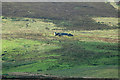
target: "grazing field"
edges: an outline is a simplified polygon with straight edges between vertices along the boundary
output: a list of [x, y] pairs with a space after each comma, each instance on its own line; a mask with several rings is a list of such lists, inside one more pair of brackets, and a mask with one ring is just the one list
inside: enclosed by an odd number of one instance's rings
[[[113, 29], [95, 30], [70, 30], [65, 27], [60, 27], [53, 23], [52, 20], [46, 19], [27, 18], [13, 17], [6, 17], [2, 16], [2, 45], [3, 43], [2, 49], [3, 75], [11, 75], [15, 73], [16, 71], [18, 74], [25, 73], [29, 73], [38, 74], [51, 75], [61, 77], [95, 77], [114, 78], [118, 78], [118, 28], [118, 24], [112, 19], [116, 20], [118, 18], [113, 18], [109, 17], [105, 18], [93, 18], [96, 22], [96, 26], [98, 25], [97, 24], [102, 27], [101, 22], [105, 25], [110, 27], [114, 27]], [[74, 35], [73, 37], [64, 36], [58, 37], [60, 36], [54, 36], [54, 32], [65, 32], [70, 33]]]

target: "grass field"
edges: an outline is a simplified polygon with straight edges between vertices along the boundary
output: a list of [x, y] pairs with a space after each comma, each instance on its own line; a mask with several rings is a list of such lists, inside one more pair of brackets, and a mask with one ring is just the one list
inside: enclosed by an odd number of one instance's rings
[[[94, 30], [70, 30], [65, 27], [60, 27], [55, 24], [55, 23], [48, 19], [23, 18], [15, 17], [6, 17], [2, 16], [2, 26], [3, 24], [2, 31], [2, 49], [3, 75], [12, 74], [15, 72], [21, 72], [25, 73], [26, 72], [30, 72], [34, 74], [44, 74], [57, 76], [62, 77], [97, 77], [118, 78], [118, 29], [117, 18], [108, 17], [106, 18], [96, 17], [98, 18], [92, 18], [98, 25], [103, 24], [110, 27], [112, 27], [115, 29]], [[75, 36], [71, 37], [64, 36], [58, 37], [59, 36], [54, 36], [54, 32], [66, 32], [71, 33]]]

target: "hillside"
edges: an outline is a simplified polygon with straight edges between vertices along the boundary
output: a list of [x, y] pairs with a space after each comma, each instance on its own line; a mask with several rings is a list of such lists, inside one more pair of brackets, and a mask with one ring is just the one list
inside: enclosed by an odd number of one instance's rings
[[[72, 78], [118, 78], [118, 40], [119, 42], [118, 33], [118, 29], [119, 25], [118, 24], [117, 11], [113, 6], [108, 3], [3, 3], [2, 29], [2, 74], [4, 78], [21, 78], [25, 77], [44, 78], [61, 78], [65, 77]], [[70, 33], [75, 36], [54, 36], [54, 32], [66, 33]]]
[[[44, 19], [23, 18], [15, 18], [3, 17], [2, 40], [2, 60], [3, 65], [2, 72], [3, 70], [3, 75], [7, 75], [5, 76], [9, 77], [16, 74], [13, 73], [16, 73], [21, 76], [25, 74], [29, 74], [29, 73], [33, 74], [58, 76], [59, 77], [71, 77], [69, 76], [78, 77], [92, 77], [117, 78], [118, 69], [117, 64], [118, 66], [118, 43], [117, 45], [118, 39], [118, 31], [117, 29], [105, 30], [93, 30], [89, 31], [83, 30], [79, 31], [75, 30], [63, 30], [60, 28], [56, 27], [54, 23], [50, 22], [45, 22]], [[58, 37], [60, 36], [54, 36], [54, 31], [59, 32], [64, 32], [71, 33], [75, 36], [71, 37], [64, 36]], [[112, 24], [113, 19], [115, 22], [115, 18], [107, 18], [107, 22], [109, 20]], [[102, 20], [101, 18], [97, 18], [97, 21], [103, 20], [106, 24], [106, 25], [110, 25], [110, 23], [108, 24], [104, 19]], [[28, 24], [29, 22], [29, 25], [25, 25]]]
[[113, 17], [117, 16], [116, 13], [115, 9], [108, 3], [98, 2], [99, 3], [95, 2], [88, 2], [84, 3], [82, 2], [76, 3], [78, 2], [74, 3], [67, 2], [65, 3], [54, 3], [56, 2], [48, 3], [40, 2], [38, 3], [4, 3], [2, 4], [3, 10], [3, 16], [14, 16], [12, 17], [16, 16], [19, 17], [17, 16], [24, 17], [34, 17], [41, 18], [39, 17], [52, 18], [56, 18], [61, 19], [61, 18], [65, 19], [69, 19], [74, 17], [77, 16], [97, 16], [102, 17], [100, 16], [107, 17]]
[[88, 2], [82, 3], [84, 2], [74, 3], [69, 2], [63, 3], [58, 3], [54, 2], [48, 3], [41, 2], [43, 3], [4, 3], [2, 4], [3, 12], [2, 11], [3, 16], [14, 17], [26, 17], [33, 18], [46, 19], [50, 19], [46, 21], [48, 22], [51, 21], [58, 27], [64, 27], [69, 30], [88, 30], [105, 29], [112, 29], [109, 26], [98, 23], [91, 19], [91, 17], [117, 17], [117, 11], [110, 3], [96, 2]]

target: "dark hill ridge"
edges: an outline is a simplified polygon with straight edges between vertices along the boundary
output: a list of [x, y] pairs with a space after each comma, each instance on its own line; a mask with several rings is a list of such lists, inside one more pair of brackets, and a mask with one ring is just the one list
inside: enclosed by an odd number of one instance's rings
[[3, 12], [2, 12], [4, 16], [12, 16], [29, 17], [42, 17], [59, 18], [64, 17], [68, 18], [74, 16], [87, 16], [85, 15], [92, 16], [101, 16], [114, 17], [118, 15], [116, 15], [117, 11], [108, 3], [98, 2], [73, 2], [75, 3], [69, 2], [46, 2], [48, 3], [43, 2], [35, 3], [36, 2], [32, 3], [34, 2], [28, 3], [19, 3], [21, 2], [15, 3], [16, 2], [12, 3], [9, 3], [5, 2], [3, 3], [2, 4]]
[[90, 18], [93, 17], [117, 17], [117, 11], [114, 7], [109, 4], [111, 3], [97, 2], [36, 2], [29, 2], [25, 3], [21, 2], [15, 3], [11, 2], [5, 2], [1, 4], [3, 5], [2, 6], [3, 10], [2, 12], [3, 16], [16, 17], [21, 17], [38, 18], [49, 19], [48, 21], [52, 20], [53, 23], [56, 24], [57, 27], [66, 27], [67, 30], [90, 30], [103, 29], [107, 29], [111, 28], [109, 26], [97, 23]]

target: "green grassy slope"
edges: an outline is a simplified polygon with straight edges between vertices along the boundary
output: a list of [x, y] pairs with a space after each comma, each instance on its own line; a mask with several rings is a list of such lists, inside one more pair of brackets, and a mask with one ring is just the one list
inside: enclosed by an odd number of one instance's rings
[[[15, 73], [22, 76], [26, 73], [48, 75], [56, 76], [61, 77], [95, 77], [100, 78], [98, 77], [111, 78], [118, 78], [118, 39], [118, 32], [119, 24], [118, 26], [117, 10], [109, 3], [102, 3], [104, 2], [94, 3], [89, 2], [83, 3], [57, 3], [53, 2], [49, 3], [17, 3], [13, 2], [9, 3], [5, 2], [1, 4], [3, 9], [2, 24], [2, 42], [3, 44], [2, 49], [3, 75], [9, 75], [6, 77], [11, 77], [11, 75], [15, 75]], [[65, 32], [70, 33], [74, 35], [73, 37], [64, 36], [58, 37], [60, 36], [54, 36], [54, 32]]]
[[[50, 21], [48, 23], [48, 19], [44, 19], [26, 18], [16, 18], [4, 17], [3, 15], [2, 19], [3, 23], [2, 33], [3, 33], [2, 39], [3, 38], [2, 42], [3, 44], [2, 49], [3, 71], [3, 75], [9, 74], [9, 76], [13, 72], [30, 72], [36, 74], [36, 73], [43, 74], [53, 75], [57, 76], [76, 77], [102, 77], [117, 78], [118, 68], [117, 69], [118, 61], [118, 44], [117, 46], [118, 38], [118, 33], [117, 29], [105, 30], [90, 30], [92, 31], [83, 30], [79, 31], [75, 30], [64, 29], [64, 27], [57, 27], [54, 23]], [[71, 33], [75, 36], [72, 37], [62, 36], [63, 37], [54, 36], [54, 31], [59, 32], [66, 32]], [[99, 23], [103, 20], [104, 24], [109, 25], [104, 19], [100, 19]], [[117, 24], [113, 22], [115, 24], [111, 27], [113, 27], [117, 26]], [[94, 18], [95, 20], [99, 20], [99, 18]], [[110, 22], [112, 18], [108, 18]]]

